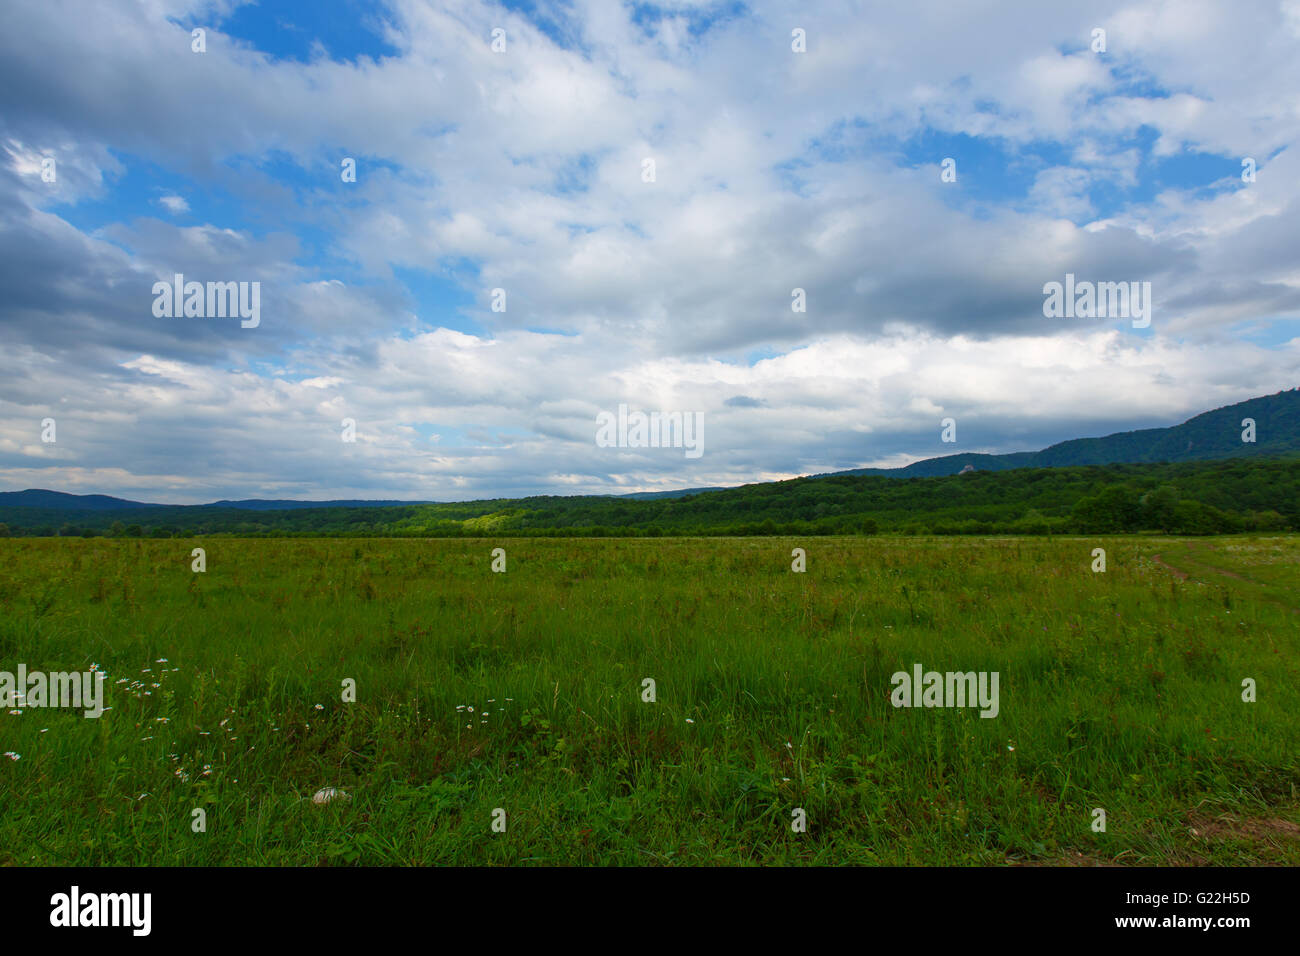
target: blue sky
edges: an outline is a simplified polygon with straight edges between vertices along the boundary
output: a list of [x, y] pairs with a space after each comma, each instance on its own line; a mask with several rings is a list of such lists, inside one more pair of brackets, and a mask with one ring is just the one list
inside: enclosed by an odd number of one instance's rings
[[[1098, 3], [1083, 12], [1014, 1], [976, 12], [927, 2], [859, 15], [838, 4], [642, 3], [199, 2], [162, 0], [101, 10], [27, 1], [16, 4], [3, 48], [0, 316], [0, 476], [6, 489], [42, 487], [183, 502], [245, 497], [457, 499], [521, 493], [613, 493], [772, 479], [842, 467], [894, 465], [953, 451], [1018, 451], [1077, 436], [1179, 421], [1202, 410], [1297, 384], [1300, 299], [1296, 230], [1300, 4]], [[698, 412], [707, 422], [705, 455], [690, 461], [665, 449], [598, 448], [595, 415], [618, 406]], [[151, 283], [179, 272], [196, 281], [258, 282], [263, 310], [256, 329], [218, 319], [159, 320], [151, 314]], [[1151, 283], [1154, 311], [1149, 329], [1112, 315], [1069, 322], [1044, 316], [1042, 287], [1070, 272], [1083, 281]], [[940, 419], [951, 415], [966, 445], [937, 445]], [[40, 442], [40, 420], [60, 418], [58, 445]], [[357, 421], [357, 442], [339, 440], [343, 418]], [[1090, 49], [1093, 29], [1107, 30], [1106, 52]], [[58, 162], [56, 182], [41, 179], [47, 158]], [[206, 50], [191, 49], [194, 28], [206, 30]]]
[[238, 40], [276, 60], [292, 60], [309, 63], [323, 56], [334, 61], [353, 63], [364, 57], [374, 60], [398, 56], [400, 51], [385, 39], [386, 12], [383, 8], [360, 0], [333, 0], [327, 3], [305, 4], [291, 0], [259, 0], [259, 2], [237, 6], [220, 16], [194, 15], [176, 18], [175, 22], [188, 29], [213, 26], [234, 40]]

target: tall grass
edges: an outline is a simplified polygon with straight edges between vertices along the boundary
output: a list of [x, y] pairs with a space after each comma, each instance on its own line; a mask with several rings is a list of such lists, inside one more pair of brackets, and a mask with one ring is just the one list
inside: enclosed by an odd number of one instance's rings
[[[1153, 556], [1172, 561], [1189, 546], [1171, 538], [1082, 539], [820, 538], [524, 540], [0, 539], [0, 669], [105, 670], [110, 710], [97, 721], [63, 709], [0, 713], [0, 770], [0, 864], [678, 864], [1300, 863], [1294, 831], [1298, 810], [1300, 538], [1211, 538], [1195, 552], [1200, 569], [1181, 581]], [[1000, 715], [983, 720], [976, 709], [894, 709], [890, 675], [920, 662], [927, 670], [1000, 672]], [[352, 797], [316, 806], [311, 794], [332, 785]], [[190, 572], [190, 549], [207, 548], [207, 573]], [[490, 573], [491, 548], [507, 549], [507, 573]], [[791, 548], [807, 548], [808, 572], [791, 573]], [[1095, 546], [1107, 548], [1107, 573], [1089, 570]], [[1242, 702], [1242, 679], [1257, 681], [1258, 702]], [[807, 811], [808, 832], [791, 831], [794, 809]], [[1093, 808], [1106, 810], [1106, 832], [1092, 832]], [[356, 681], [356, 703], [341, 700], [344, 679]], [[505, 833], [491, 830], [495, 808], [506, 811]], [[644, 679], [654, 679], [657, 701], [642, 702]], [[194, 809], [206, 810], [206, 832], [193, 832]]]

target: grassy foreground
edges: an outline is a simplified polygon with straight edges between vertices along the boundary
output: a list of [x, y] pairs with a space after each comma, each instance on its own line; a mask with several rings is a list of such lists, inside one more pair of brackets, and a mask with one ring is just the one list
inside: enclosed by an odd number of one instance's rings
[[[1300, 864], [1300, 537], [1209, 538], [875, 538], [346, 540], [338, 539], [0, 539], [0, 670], [105, 670], [108, 712], [97, 721], [63, 709], [0, 710], [0, 766], [0, 864], [187, 864], [1068, 864]], [[927, 670], [1000, 672], [1000, 714], [987, 720], [974, 709], [894, 709], [890, 675], [919, 663]], [[351, 797], [316, 806], [311, 795], [332, 785]], [[206, 548], [207, 572], [191, 572], [191, 548]], [[793, 547], [807, 549], [807, 573], [791, 572]], [[1091, 571], [1093, 547], [1107, 549], [1107, 572]], [[506, 549], [507, 572], [491, 572], [492, 548]], [[1243, 678], [1257, 682], [1258, 702], [1242, 702]], [[1093, 832], [1094, 807], [1106, 810], [1106, 832]], [[807, 832], [792, 831], [794, 809], [806, 811]], [[643, 679], [655, 680], [656, 702], [643, 702]], [[342, 701], [344, 679], [356, 681], [356, 702]], [[194, 832], [194, 809], [206, 810], [206, 832]], [[492, 830], [495, 809], [505, 810], [505, 833]]]

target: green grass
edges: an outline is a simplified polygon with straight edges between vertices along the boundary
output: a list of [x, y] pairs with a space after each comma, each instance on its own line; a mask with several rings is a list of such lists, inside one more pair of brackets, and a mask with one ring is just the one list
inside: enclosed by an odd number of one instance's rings
[[[66, 710], [0, 711], [0, 763], [0, 864], [705, 864], [1300, 863], [1300, 683], [1300, 538], [1118, 538], [397, 539], [0, 540], [0, 670], [106, 670], [109, 711], [97, 721]], [[1000, 672], [1000, 716], [983, 720], [974, 709], [893, 709], [890, 675], [920, 662], [928, 669]], [[354, 799], [317, 807], [309, 798], [322, 786], [342, 787]], [[190, 572], [190, 549], [207, 548], [207, 573]], [[492, 547], [508, 551], [507, 573], [490, 573]], [[1106, 547], [1108, 572], [1091, 573], [1091, 549]], [[808, 572], [790, 572], [794, 546], [807, 548]], [[807, 811], [808, 832], [791, 832], [792, 809]], [[641, 702], [643, 678], [657, 681], [657, 703]], [[1257, 681], [1258, 702], [1240, 700], [1244, 677]], [[207, 832], [191, 832], [192, 809], [206, 809]], [[1094, 807], [1107, 810], [1106, 833], [1090, 830]], [[356, 680], [357, 702], [341, 701], [343, 679]], [[506, 810], [506, 833], [491, 831], [493, 809]]]

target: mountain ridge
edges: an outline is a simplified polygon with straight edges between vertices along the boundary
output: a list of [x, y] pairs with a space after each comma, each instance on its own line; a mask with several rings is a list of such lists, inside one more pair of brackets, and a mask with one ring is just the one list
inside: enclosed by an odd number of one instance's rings
[[[1106, 436], [1069, 439], [1039, 450], [998, 454], [964, 452], [920, 460], [899, 468], [858, 468], [805, 476], [818, 479], [842, 476], [865, 475], [895, 478], [938, 477], [960, 474], [968, 465], [977, 471], [1002, 471], [1020, 468], [1053, 468], [1088, 465], [1171, 463], [1242, 457], [1277, 457], [1300, 452], [1300, 388], [1293, 388], [1200, 413], [1177, 425], [1117, 432]], [[100, 512], [171, 508], [250, 511], [276, 511], [329, 508], [388, 508], [441, 503], [427, 500], [351, 499], [308, 501], [289, 499], [225, 499], [196, 506], [140, 502], [100, 494], [78, 495], [44, 489], [28, 489], [16, 492], [0, 492], [0, 508], [29, 508], [57, 512]], [[677, 498], [725, 490], [716, 486], [612, 495], [570, 496], [649, 500]], [[1256, 442], [1241, 441], [1243, 417], [1255, 420]]]
[[[1105, 436], [1069, 439], [1036, 451], [997, 454], [963, 453], [924, 459], [900, 468], [859, 468], [821, 474], [811, 477], [827, 477], [835, 475], [876, 475], [888, 477], [934, 477], [958, 474], [968, 463], [979, 470], [1170, 462], [1199, 461], [1248, 456], [1275, 457], [1300, 451], [1300, 388], [1293, 388], [1203, 412], [1177, 425], [1118, 432]], [[1255, 419], [1256, 442], [1242, 442], [1242, 417]]]

